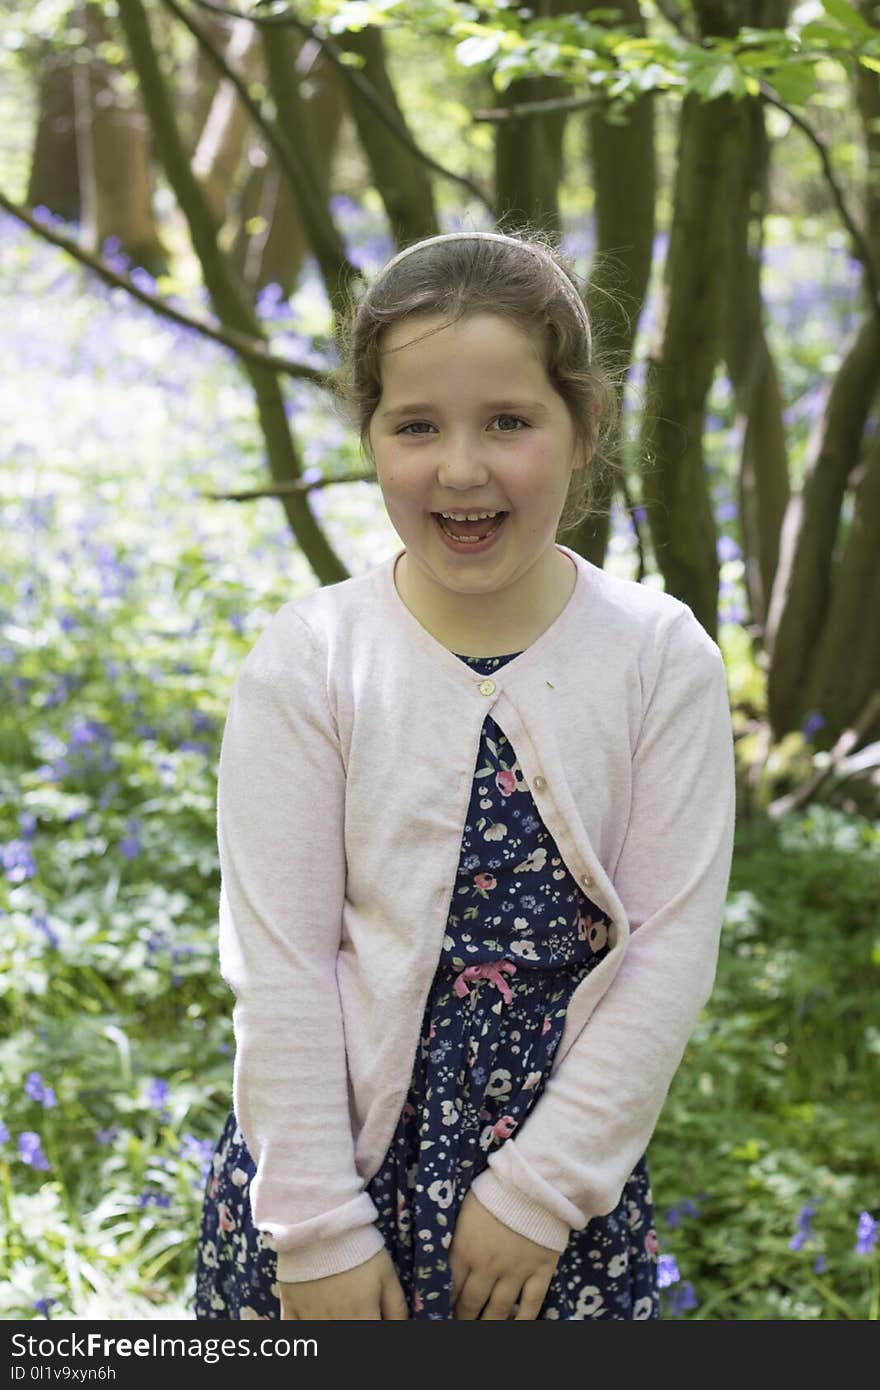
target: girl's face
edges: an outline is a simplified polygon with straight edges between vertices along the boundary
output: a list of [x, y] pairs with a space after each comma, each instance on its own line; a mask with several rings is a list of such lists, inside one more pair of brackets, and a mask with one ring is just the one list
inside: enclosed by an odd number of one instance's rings
[[[387, 512], [410, 557], [428, 579], [448, 593], [489, 595], [517, 584], [540, 560], [556, 562], [555, 537], [572, 470], [583, 463], [570, 413], [547, 376], [538, 343], [510, 321], [492, 314], [478, 314], [448, 325], [440, 315], [413, 316], [386, 329], [381, 342], [382, 394], [370, 424], [369, 439]], [[505, 516], [487, 543], [449, 543], [440, 528], [439, 512], [470, 513], [502, 510]], [[459, 533], [480, 528], [459, 526]], [[455, 532], [454, 519], [444, 524]]]

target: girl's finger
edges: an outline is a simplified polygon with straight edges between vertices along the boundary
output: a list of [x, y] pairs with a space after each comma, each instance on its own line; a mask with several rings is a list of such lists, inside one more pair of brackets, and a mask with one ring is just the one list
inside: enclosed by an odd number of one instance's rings
[[482, 1310], [490, 1298], [494, 1286], [490, 1279], [471, 1272], [465, 1280], [457, 1299], [453, 1306], [453, 1319], [458, 1320], [478, 1320]]

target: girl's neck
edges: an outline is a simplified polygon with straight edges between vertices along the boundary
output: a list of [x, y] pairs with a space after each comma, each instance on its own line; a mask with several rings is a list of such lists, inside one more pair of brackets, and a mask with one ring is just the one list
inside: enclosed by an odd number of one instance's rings
[[458, 595], [435, 584], [404, 551], [395, 565], [394, 582], [400, 598], [426, 631], [449, 650], [461, 655], [478, 656], [499, 656], [524, 650], [552, 624], [565, 607], [577, 581], [577, 568], [569, 556], [554, 547], [521, 581], [500, 593], [489, 593], [484, 596]]

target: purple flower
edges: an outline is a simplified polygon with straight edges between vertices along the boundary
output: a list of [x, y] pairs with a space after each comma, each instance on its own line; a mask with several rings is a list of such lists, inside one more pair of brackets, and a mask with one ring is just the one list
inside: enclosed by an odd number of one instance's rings
[[10, 1136], [9, 1130], [1, 1120], [0, 1123], [0, 1145], [4, 1144], [9, 1140]]
[[703, 1198], [685, 1199], [667, 1209], [664, 1215], [664, 1219], [667, 1225], [673, 1229], [677, 1228], [683, 1217], [699, 1219], [700, 1214], [697, 1204]]
[[52, 1088], [44, 1084], [39, 1072], [34, 1071], [29, 1074], [24, 1085], [24, 1091], [32, 1099], [41, 1102], [45, 1109], [57, 1106], [57, 1099]]
[[742, 553], [740, 547], [731, 537], [722, 534], [718, 539], [717, 544], [717, 554], [719, 561], [723, 563], [729, 561], [739, 559]]
[[862, 1211], [859, 1216], [857, 1228], [857, 1238], [855, 1249], [856, 1254], [868, 1254], [877, 1242], [878, 1232], [878, 1222], [866, 1211]]
[[798, 1228], [794, 1235], [789, 1242], [789, 1248], [793, 1251], [800, 1250], [812, 1234], [812, 1226], [815, 1215], [815, 1206], [811, 1203], [807, 1203], [799, 1211], [796, 1218]]
[[814, 1272], [818, 1275], [824, 1274], [826, 1267], [826, 1256], [821, 1253], [816, 1256], [814, 1264]]
[[825, 721], [823, 716], [817, 711], [812, 711], [807, 717], [803, 723], [801, 731], [805, 739], [810, 740], [813, 735], [824, 727]]
[[672, 1317], [677, 1317], [686, 1311], [690, 1311], [699, 1305], [691, 1282], [685, 1282], [674, 1287], [666, 1296], [666, 1310]]
[[95, 1135], [95, 1139], [98, 1144], [103, 1145], [111, 1143], [118, 1133], [118, 1127], [112, 1125], [110, 1128], [96, 1131]]
[[48, 1319], [50, 1315], [49, 1308], [58, 1301], [52, 1298], [42, 1298], [35, 1301], [33, 1306], [36, 1311], [43, 1314]]
[[31, 919], [32, 925], [44, 934], [50, 946], [57, 949], [59, 943], [59, 938], [50, 925], [47, 917], [43, 914], [33, 913]]
[[36, 874], [36, 866], [30, 852], [28, 844], [25, 840], [13, 840], [0, 847], [0, 860], [7, 877], [11, 883], [20, 883]]
[[675, 1257], [671, 1255], [661, 1255], [658, 1260], [657, 1276], [659, 1289], [666, 1288], [680, 1280], [680, 1274]]
[[151, 1107], [156, 1110], [163, 1110], [169, 1093], [169, 1087], [167, 1081], [160, 1079], [153, 1079], [148, 1086], [147, 1095], [148, 1102]]
[[152, 1204], [158, 1207], [167, 1208], [170, 1206], [170, 1196], [157, 1191], [146, 1190], [140, 1194], [137, 1205], [141, 1210]]
[[647, 519], [647, 509], [643, 506], [639, 505], [632, 509], [632, 517], [635, 522], [644, 523]]
[[19, 1156], [27, 1164], [39, 1170], [48, 1171], [49, 1165], [41, 1150], [39, 1136], [36, 1132], [26, 1131], [19, 1136], [18, 1147]]

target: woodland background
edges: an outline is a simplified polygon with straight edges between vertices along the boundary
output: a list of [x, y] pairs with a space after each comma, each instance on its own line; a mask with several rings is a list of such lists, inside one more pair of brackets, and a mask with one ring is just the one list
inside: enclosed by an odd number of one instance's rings
[[231, 1092], [231, 999], [216, 971], [216, 762], [232, 677], [267, 619], [291, 594], [362, 571], [398, 546], [374, 483], [326, 391], [341, 307], [397, 247], [436, 230], [528, 224], [555, 234], [581, 277], [602, 355], [619, 379], [620, 425], [608, 448], [620, 467], [598, 515], [558, 538], [608, 569], [682, 597], [720, 644], [727, 664], [738, 763], [738, 838], [716, 990], [684, 1058], [651, 1148], [665, 1315], [701, 1319], [877, 1319], [880, 1300], [876, 993], [880, 946], [880, 6], [872, 0], [619, 1], [616, 6], [408, 0], [221, 5], [201, 0], [30, 0], [0, 6], [0, 495], [5, 523], [0, 578], [0, 1020], [0, 1317], [188, 1318], [200, 1199]]

